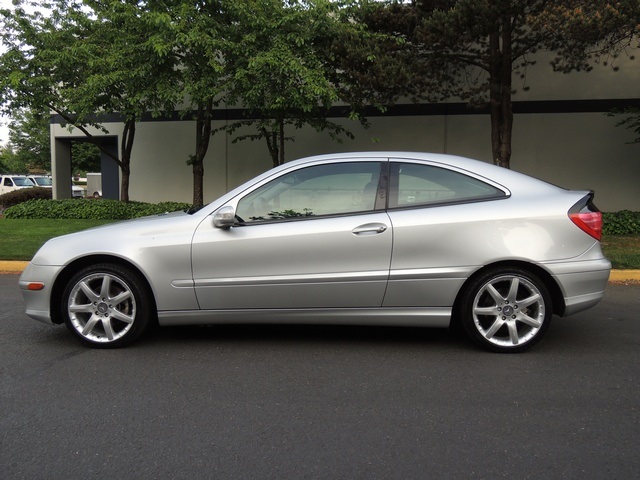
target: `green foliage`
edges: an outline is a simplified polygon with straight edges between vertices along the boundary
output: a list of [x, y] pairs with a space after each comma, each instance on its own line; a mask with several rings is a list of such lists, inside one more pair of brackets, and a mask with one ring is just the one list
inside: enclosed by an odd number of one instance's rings
[[50, 171], [51, 156], [50, 151], [50, 138], [49, 134], [50, 122], [50, 115], [48, 111], [37, 111], [30, 108], [24, 108], [14, 112], [12, 116], [12, 120], [9, 124], [9, 143], [15, 155], [14, 161], [23, 167], [19, 170], [26, 172], [35, 170], [46, 171]]
[[47, 200], [38, 199], [27, 201], [7, 209], [4, 213], [6, 219], [81, 219], [104, 220], [123, 220], [175, 211], [190, 209], [190, 204], [174, 202], [164, 202], [156, 204], [151, 204], [140, 202], [123, 202], [105, 199], [95, 200], [70, 199], [60, 200]]
[[[491, 114], [491, 143], [494, 164], [510, 166], [513, 121], [512, 96], [520, 88], [528, 90], [525, 80], [528, 67], [536, 63], [535, 53], [544, 49], [554, 55], [553, 68], [561, 72], [589, 70], [595, 61], [605, 63], [621, 54], [632, 56], [638, 45], [640, 6], [639, 0], [619, 0], [611, 3], [598, 0], [559, 0], [551, 2], [546, 0], [415, 0], [410, 2], [371, 2], [370, 8], [364, 10], [363, 21], [374, 31], [396, 37], [399, 43], [379, 42], [367, 70], [362, 61], [342, 66], [367, 86], [367, 79], [371, 78], [370, 89], [386, 88], [380, 78], [395, 67], [404, 90], [398, 87], [398, 81], [388, 81], [388, 98], [395, 100], [404, 96], [432, 100], [459, 98], [467, 101], [471, 107], [484, 106]], [[351, 43], [343, 47], [350, 50]]]
[[[177, 72], [175, 55], [159, 54], [154, 41], [157, 32], [149, 18], [153, 5], [115, 0], [37, 0], [21, 2], [16, 0], [13, 9], [0, 10], [0, 41], [3, 47], [0, 56], [0, 112], [15, 115], [22, 111], [40, 112], [44, 120], [52, 111], [62, 118], [68, 128], [80, 130], [89, 140], [93, 136], [88, 126], [104, 132], [99, 113], [118, 113], [126, 124], [122, 137], [121, 157], [106, 149], [102, 151], [120, 166], [122, 173], [121, 199], [128, 200], [130, 159], [135, 133], [135, 123], [144, 113], [172, 110], [179, 93], [173, 87]], [[39, 141], [42, 150], [48, 150], [49, 141]]]
[[8, 208], [33, 199], [42, 199], [46, 200], [52, 198], [52, 190], [48, 188], [35, 187], [31, 188], [25, 188], [6, 193], [7, 194], [0, 195], [0, 205], [4, 208]]
[[72, 160], [72, 171], [74, 175], [85, 176], [87, 172], [101, 172], [101, 155], [100, 150], [96, 145], [89, 142], [80, 142], [74, 141], [71, 146], [72, 152], [71, 156]]
[[274, 165], [279, 165], [285, 162], [284, 145], [293, 137], [285, 135], [285, 130], [310, 126], [319, 132], [327, 132], [333, 139], [354, 138], [344, 126], [327, 120], [327, 110], [341, 99], [341, 88], [331, 47], [336, 38], [344, 37], [343, 32], [353, 28], [349, 22], [341, 20], [339, 3], [326, 0], [317, 0], [309, 2], [284, 2], [280, 0], [265, 0], [261, 2], [238, 0], [230, 3], [230, 12], [238, 21], [230, 32], [230, 40], [225, 47], [225, 67], [228, 73], [229, 102], [245, 106], [249, 119], [233, 123], [224, 128], [232, 134], [243, 127], [250, 126], [254, 133], [244, 134], [234, 140], [265, 140]]
[[12, 147], [8, 145], [3, 145], [5, 146], [0, 146], [0, 173], [7, 173], [24, 174], [28, 173], [28, 172], [24, 164], [20, 162], [17, 158], [16, 153]]
[[616, 126], [621, 126], [628, 129], [633, 131], [637, 136], [634, 140], [628, 143], [640, 143], [640, 108], [629, 107], [621, 110], [615, 110], [606, 114], [609, 116], [615, 116], [619, 118], [622, 117], [617, 123]]
[[607, 212], [603, 213], [603, 235], [640, 235], [640, 212], [634, 212], [626, 210], [615, 212]]

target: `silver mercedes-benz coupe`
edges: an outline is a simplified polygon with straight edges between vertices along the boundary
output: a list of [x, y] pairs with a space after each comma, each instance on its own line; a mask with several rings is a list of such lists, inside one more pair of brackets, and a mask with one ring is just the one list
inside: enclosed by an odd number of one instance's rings
[[532, 346], [545, 334], [553, 314], [564, 316], [590, 308], [601, 301], [611, 268], [600, 247], [602, 216], [592, 202], [593, 192], [566, 190], [510, 170], [474, 160], [446, 155], [399, 152], [370, 152], [320, 156], [298, 160], [270, 170], [202, 208], [117, 223], [50, 240], [38, 251], [19, 280], [28, 316], [50, 324], [64, 324], [85, 344], [95, 347], [120, 347], [136, 339], [154, 322], [164, 325], [239, 323], [306, 323], [446, 327], [457, 323], [479, 345], [496, 352], [520, 352]]

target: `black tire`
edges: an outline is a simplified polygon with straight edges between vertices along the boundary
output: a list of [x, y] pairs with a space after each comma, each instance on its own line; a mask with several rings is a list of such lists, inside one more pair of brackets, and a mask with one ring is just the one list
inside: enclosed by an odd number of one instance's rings
[[515, 353], [524, 351], [536, 344], [543, 337], [549, 326], [552, 314], [551, 297], [545, 284], [537, 276], [526, 270], [515, 267], [498, 267], [484, 272], [471, 280], [462, 295], [459, 312], [462, 325], [470, 338], [484, 348], [494, 352], [505, 353]]
[[116, 264], [104, 263], [90, 266], [79, 271], [70, 279], [63, 293], [61, 307], [65, 325], [83, 343], [94, 348], [115, 348], [124, 346], [134, 341], [148, 328], [154, 315], [153, 300], [146, 284], [136, 271]]

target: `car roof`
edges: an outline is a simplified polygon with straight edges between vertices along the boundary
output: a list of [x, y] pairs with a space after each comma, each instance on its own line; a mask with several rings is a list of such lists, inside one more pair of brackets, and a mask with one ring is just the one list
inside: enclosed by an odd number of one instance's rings
[[293, 167], [303, 164], [334, 159], [338, 160], [359, 159], [382, 159], [424, 161], [433, 164], [465, 171], [498, 183], [508, 188], [517, 187], [524, 184], [535, 185], [544, 188], [548, 187], [555, 189], [559, 188], [537, 178], [506, 168], [498, 166], [488, 162], [450, 154], [407, 151], [365, 151], [363, 152], [352, 152], [321, 155], [304, 158], [288, 162], [272, 171], [282, 168]]

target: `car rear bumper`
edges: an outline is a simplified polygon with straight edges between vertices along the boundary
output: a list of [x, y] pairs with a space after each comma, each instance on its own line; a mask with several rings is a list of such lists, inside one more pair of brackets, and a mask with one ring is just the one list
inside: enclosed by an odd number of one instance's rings
[[565, 306], [561, 316], [567, 316], [591, 308], [603, 298], [611, 269], [611, 263], [605, 258], [575, 262], [569, 262], [545, 265], [551, 272], [553, 277], [560, 287], [563, 294]]

